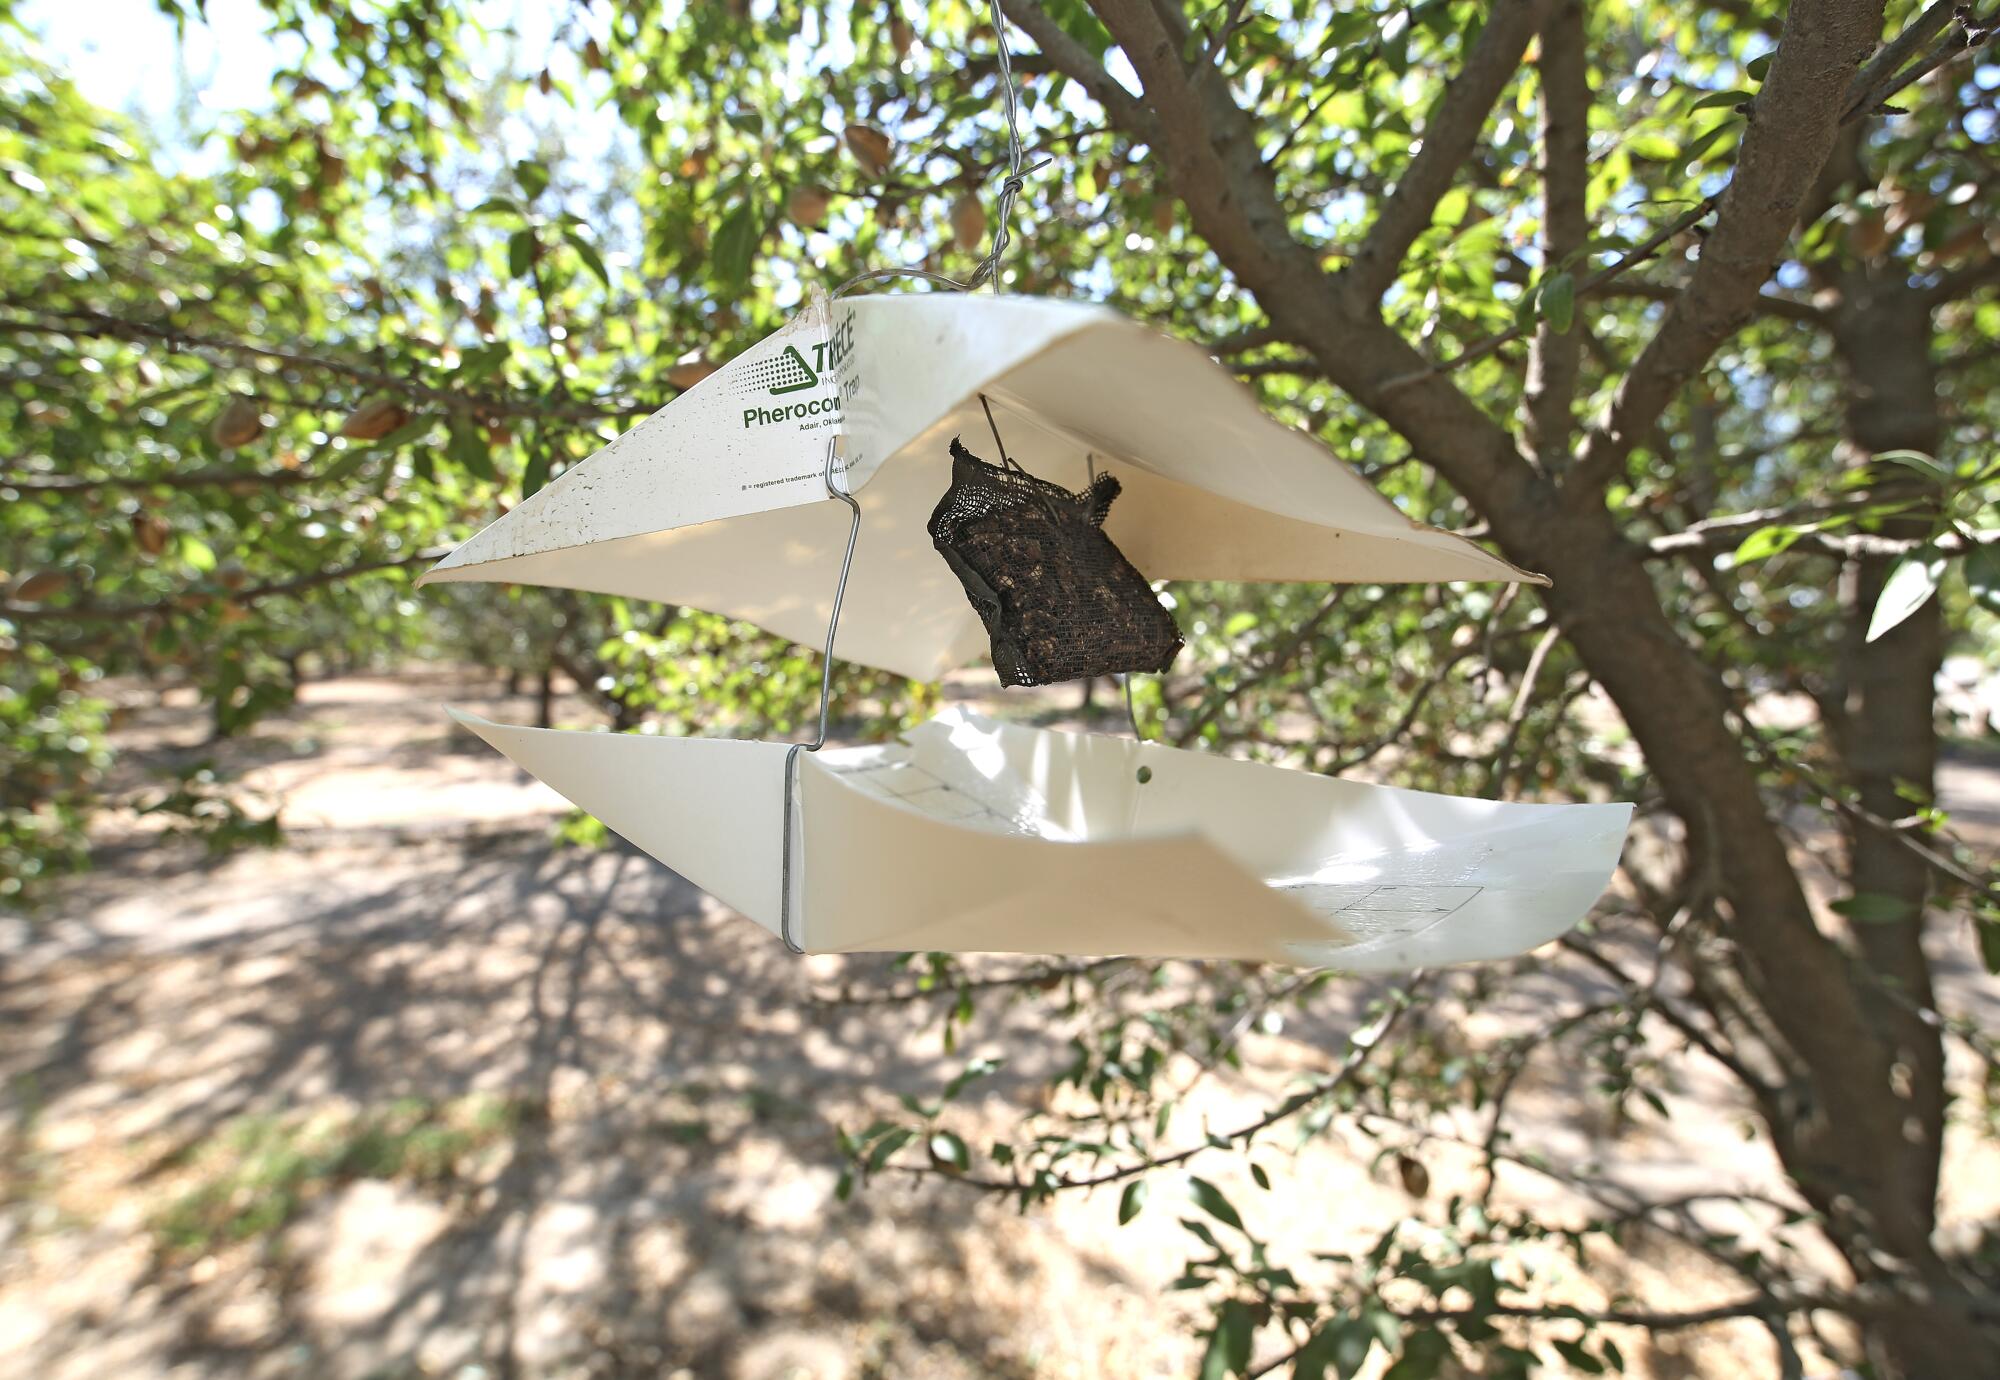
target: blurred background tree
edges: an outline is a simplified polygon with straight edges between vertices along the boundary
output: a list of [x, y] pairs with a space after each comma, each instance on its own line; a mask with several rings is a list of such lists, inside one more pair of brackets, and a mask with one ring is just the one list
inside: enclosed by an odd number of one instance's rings
[[[1604, 913], [1552, 960], [1595, 969], [1606, 995], [1497, 1050], [1470, 1042], [1474, 1014], [1527, 971], [1437, 975], [1390, 994], [1334, 1071], [1236, 1132], [1175, 1126], [1170, 1060], [1230, 1061], [1242, 1031], [1309, 1005], [1334, 976], [1217, 968], [1171, 1005], [1135, 965], [1041, 966], [999, 981], [935, 955], [868, 1000], [938, 1002], [948, 1037], [994, 1002], [1041, 1001], [1073, 1050], [1061, 1118], [1025, 1113], [1017, 1138], [972, 1148], [937, 1103], [849, 1136], [850, 1182], [905, 1171], [1024, 1201], [1115, 1183], [1127, 1217], [1187, 1162], [1341, 1124], [1376, 1143], [1420, 1199], [1445, 1117], [1477, 1115], [1489, 1193], [1433, 1206], [1360, 1259], [1271, 1260], [1245, 1212], [1195, 1176], [1186, 1284], [1212, 1303], [1204, 1375], [1349, 1374], [1374, 1352], [1411, 1380], [1478, 1357], [1486, 1375], [1623, 1366], [1605, 1326], [1687, 1327], [1721, 1315], [1761, 1320], [1788, 1375], [1809, 1343], [1892, 1376], [2000, 1374], [1995, 1243], [1934, 1240], [1951, 1040], [2000, 1088], [1987, 1035], [1938, 1000], [1937, 974], [2000, 961], [2000, 891], [1936, 805], [1937, 669], [1949, 651], [1989, 655], [2000, 596], [1993, 386], [2000, 374], [2000, 74], [1981, 7], [1800, 0], [1782, 18], [1756, 6], [1575, 0], [1363, 4], [1008, 0], [1028, 142], [1053, 160], [1021, 198], [1006, 289], [1106, 301], [1214, 350], [1282, 417], [1367, 474], [1414, 519], [1485, 536], [1552, 589], [1174, 587], [1190, 648], [1177, 675], [1138, 687], [1141, 720], [1170, 741], [1463, 794], [1638, 799], [1638, 842]], [[262, 0], [271, 99], [149, 131], [88, 101], [0, 2], [0, 898], [27, 905], [78, 866], [105, 766], [106, 678], [197, 688], [221, 737], [241, 732], [317, 673], [430, 655], [583, 686], [623, 729], [785, 734], [811, 711], [816, 656], [704, 613], [559, 592], [408, 587], [423, 564], [778, 325], [810, 285], [895, 263], [963, 275], [984, 251], [1003, 152], [995, 30], [979, 4], [574, 0], [529, 34], [495, 4]], [[1588, 1058], [1616, 1107], [1642, 1117], [1693, 1062], [1727, 1072], [1792, 1179], [1776, 1203], [1601, 1199], [1602, 1217], [1561, 1234], [1577, 1251], [1637, 1220], [1682, 1236], [1739, 1278], [1741, 1297], [1718, 1308], [1587, 1311], [1522, 1302], [1519, 1247], [1552, 1231], [1493, 1202], [1499, 1174], [1589, 1175], [1511, 1153], [1507, 1092], [1534, 1058]], [[842, 731], [875, 735], [929, 712], [938, 690], [843, 667]], [[164, 801], [230, 842], [271, 835], [197, 778]], [[209, 22], [198, 0], [159, 0], [190, 31]], [[1990, 1134], [1993, 1108], [1956, 1113]]]

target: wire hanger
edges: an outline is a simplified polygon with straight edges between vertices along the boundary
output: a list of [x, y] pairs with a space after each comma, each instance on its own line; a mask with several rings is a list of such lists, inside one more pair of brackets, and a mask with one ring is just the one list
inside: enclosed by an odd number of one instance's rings
[[[992, 247], [967, 281], [918, 268], [887, 268], [866, 271], [840, 284], [830, 296], [835, 301], [866, 282], [897, 277], [917, 277], [968, 293], [989, 282], [998, 292], [1002, 260], [1010, 240], [1011, 215], [1027, 174], [1051, 162], [1047, 156], [1024, 168], [1017, 95], [1006, 37], [1006, 22], [999, 0], [989, 0], [989, 10], [998, 50], [998, 71], [1003, 96], [1008, 145], [1008, 172], [1001, 188]], [[792, 897], [794, 800], [800, 754], [820, 751], [828, 737], [834, 649], [841, 609], [855, 553], [861, 521], [860, 505], [851, 493], [834, 485], [834, 473], [839, 443], [837, 434], [829, 443], [822, 479], [828, 495], [850, 508], [850, 529], [833, 599], [824, 651], [817, 729], [811, 742], [791, 745], [785, 757], [780, 917], [780, 937], [787, 949], [798, 955], [806, 951], [793, 933]], [[986, 413], [1005, 464], [1020, 469], [1005, 453], [990, 406]]]

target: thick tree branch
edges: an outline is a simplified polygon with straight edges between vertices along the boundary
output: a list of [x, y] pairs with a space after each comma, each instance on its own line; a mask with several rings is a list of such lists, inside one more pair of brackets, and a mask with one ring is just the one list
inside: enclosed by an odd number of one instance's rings
[[26, 493], [75, 494], [104, 489], [137, 489], [164, 488], [181, 490], [214, 487], [284, 488], [313, 482], [318, 476], [306, 470], [259, 471], [226, 467], [209, 467], [181, 473], [76, 477], [53, 477], [0, 472], [0, 487]]
[[[1544, 197], [1542, 248], [1544, 275], [1570, 272], [1569, 264], [1583, 252], [1589, 232], [1587, 200], [1589, 115], [1591, 98], [1582, 0], [1558, 0], [1543, 26], [1539, 63], [1541, 168]], [[1568, 454], [1574, 422], [1572, 414], [1580, 376], [1583, 332], [1570, 320], [1559, 331], [1545, 311], [1541, 315], [1531, 351], [1523, 405], [1525, 444], [1549, 470]]]
[[1848, 89], [1843, 118], [1852, 119], [1879, 105], [1889, 84], [1912, 58], [1951, 23], [1961, 0], [1934, 0], [1897, 37], [1883, 45], [1855, 76]]
[[1081, 86], [1103, 108], [1113, 124], [1150, 143], [1153, 120], [1142, 102], [1131, 95], [1083, 45], [1073, 38], [1034, 0], [1002, 0], [1003, 15], [1029, 35], [1054, 68]]
[[1873, 50], [1882, 25], [1882, 0], [1827, 0], [1818, 4], [1796, 3], [1789, 10], [1779, 48], [1758, 98], [1733, 174], [1691, 280], [1621, 383], [1602, 418], [1583, 443], [1571, 486], [1578, 502], [1592, 502], [1678, 392], [1727, 338], [1748, 320], [1796, 224], [1801, 207], [1833, 147], [1858, 55]]
[[[1989, 17], [1982, 24], [1972, 19], [1969, 5], [1935, 3], [1872, 61], [1853, 85], [1843, 122], [1855, 121], [1884, 110], [1885, 103], [1907, 87], [1969, 51], [1990, 44], [2000, 33], [2000, 26]], [[1942, 33], [1908, 68], [1900, 65], [1930, 35]], [[1957, 27], [1943, 33], [1949, 20], [1957, 20]], [[1950, 9], [1949, 15], [1940, 16], [1938, 11]]]
[[[1827, 312], [1809, 302], [1772, 292], [1761, 292], [1752, 305], [1753, 314], [1812, 325], [1825, 330], [1831, 327], [1831, 318]], [[1630, 298], [1669, 304], [1678, 299], [1684, 290], [1682, 285], [1639, 279], [1626, 279], [1591, 289], [1590, 295], [1605, 298]]]
[[1435, 115], [1423, 129], [1421, 146], [1380, 211], [1343, 279], [1354, 303], [1371, 305], [1378, 301], [1399, 272], [1413, 241], [1430, 225], [1435, 208], [1469, 158], [1498, 97], [1515, 76], [1528, 45], [1551, 8], [1551, 0], [1496, 0], [1459, 74], [1450, 83]]

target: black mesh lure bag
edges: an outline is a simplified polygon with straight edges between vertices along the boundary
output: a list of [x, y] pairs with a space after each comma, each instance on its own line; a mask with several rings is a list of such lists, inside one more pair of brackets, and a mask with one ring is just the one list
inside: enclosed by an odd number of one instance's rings
[[1184, 645], [1172, 616], [1144, 579], [1101, 529], [1109, 508], [1122, 486], [1109, 474], [1096, 475], [1088, 491], [1077, 494], [1031, 475], [1009, 460], [1004, 468], [974, 457], [955, 437], [951, 444], [953, 480], [927, 524], [935, 546], [957, 575], [989, 635], [994, 664], [1003, 685], [1032, 686], [1124, 672], [1164, 672]]

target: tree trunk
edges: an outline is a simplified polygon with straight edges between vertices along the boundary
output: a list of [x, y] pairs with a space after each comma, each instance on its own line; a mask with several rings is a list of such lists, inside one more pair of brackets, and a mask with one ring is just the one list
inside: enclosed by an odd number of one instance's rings
[[[1940, 1035], [1911, 1008], [1933, 1006], [1930, 968], [1921, 946], [1930, 878], [1926, 863], [1894, 835], [1863, 820], [1847, 820], [1848, 881], [1852, 894], [1901, 914], [1852, 924], [1870, 1015], [1892, 1052], [1892, 1086], [1907, 1147], [1897, 1166], [1880, 1232], [1912, 1263], [1930, 1254], [1946, 1104], [1944, 1051]], [[1845, 623], [1838, 692], [1828, 698], [1834, 712], [1829, 726], [1844, 778], [1863, 810], [1884, 820], [1906, 815], [1933, 795], [1936, 757], [1934, 698], [1945, 633], [1935, 597], [1874, 643], [1865, 641], [1870, 620], [1895, 560], [1866, 556], [1846, 564], [1839, 589]], [[1843, 275], [1833, 333], [1845, 384], [1844, 430], [1855, 463], [1865, 465], [1871, 455], [1900, 447], [1935, 454], [1943, 429], [1938, 409], [1930, 307], [1895, 262], [1852, 269]], [[1926, 481], [1900, 467], [1884, 466], [1870, 497], [1923, 501]], [[1928, 533], [1931, 518], [1920, 508], [1883, 524], [1886, 535], [1916, 539]]]
[[1603, 492], [1635, 441], [1725, 339], [1744, 323], [1834, 142], [1854, 67], [1880, 41], [1880, 3], [1795, 3], [1700, 264], [1570, 463], [1552, 442], [1564, 419], [1552, 406], [1536, 419], [1533, 449], [1505, 432], [1378, 315], [1377, 307], [1411, 241], [1421, 232], [1461, 150], [1467, 152], [1545, 7], [1498, 4], [1415, 155], [1345, 269], [1329, 278], [1317, 254], [1297, 241], [1251, 120], [1205, 63], [1190, 64], [1185, 12], [1136, 0], [1091, 0], [1145, 87], [1143, 106], [1072, 50], [1056, 26], [1028, 19], [1038, 41], [1068, 60], [1111, 115], [1155, 148], [1195, 225], [1269, 316], [1275, 335], [1304, 347], [1327, 377], [1400, 434], [1467, 497], [1511, 560], [1554, 579], [1544, 598], [1588, 669], [1615, 702], [1693, 845], [1718, 873], [1725, 932], [1713, 958], [1755, 1001], [1743, 1024], [1765, 1075], [1752, 1090], [1780, 1158], [1861, 1280], [1885, 1295], [1861, 1320], [1898, 1377], [2000, 1375], [2000, 1340], [1977, 1325], [1969, 1292], [1944, 1267], [1929, 1241], [1929, 1209], [1912, 1218], [1914, 1192], [1937, 1167], [1922, 1134], [1906, 1135], [1914, 1083], [1897, 1030], [1880, 1019], [1882, 1000], [1849, 951], [1822, 932], [1763, 790], [1761, 767], [1739, 739], [1726, 689], [1670, 621], [1640, 547], [1626, 537]]

